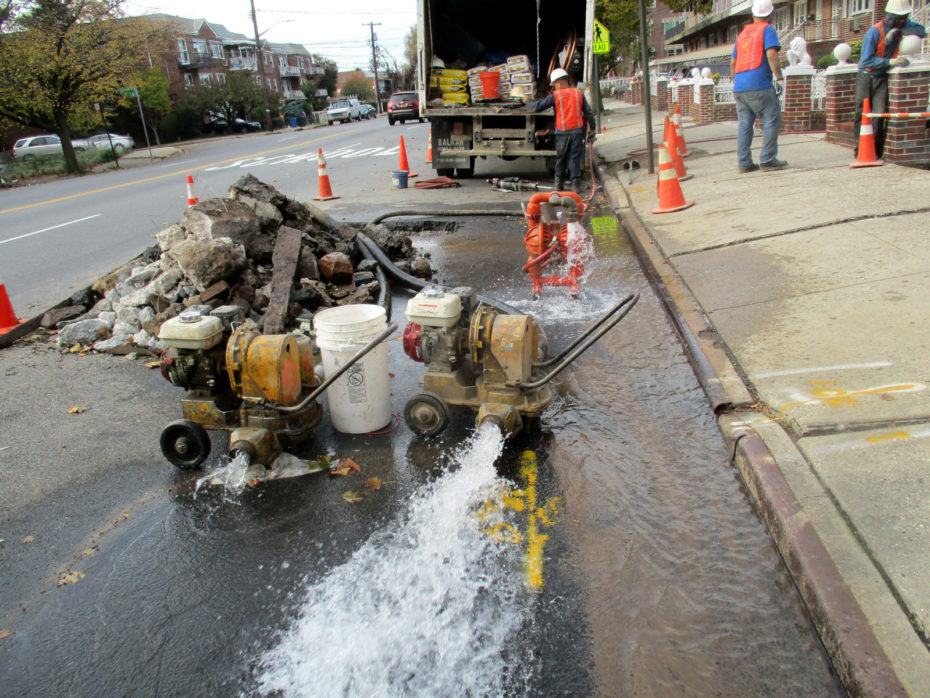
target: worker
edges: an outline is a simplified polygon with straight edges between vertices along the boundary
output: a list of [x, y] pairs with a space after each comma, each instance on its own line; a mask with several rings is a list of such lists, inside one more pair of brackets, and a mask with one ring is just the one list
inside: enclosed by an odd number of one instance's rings
[[[856, 81], [854, 130], [856, 141], [855, 153], [858, 157], [858, 143], [864, 100], [869, 98], [872, 113], [886, 113], [888, 108], [888, 92], [887, 71], [891, 66], [908, 66], [908, 59], [897, 56], [902, 35], [915, 35], [922, 38], [926, 35], [924, 26], [912, 21], [908, 17], [913, 8], [910, 0], [889, 0], [885, 8], [885, 18], [867, 30], [863, 39]], [[882, 158], [885, 137], [885, 119], [875, 117], [872, 121], [876, 156]]]
[[[776, 86], [772, 79], [783, 80], [779, 60], [780, 44], [775, 30], [765, 19], [774, 11], [772, 0], [754, 0], [752, 6], [753, 22], [745, 26], [738, 36], [731, 56], [730, 67], [734, 77], [733, 88], [738, 120], [737, 154], [740, 174], [760, 170], [777, 170], [787, 167], [787, 161], [777, 159], [778, 145], [777, 141], [781, 120], [781, 107]], [[753, 163], [751, 148], [754, 124], [757, 117], [761, 119], [763, 129], [762, 146], [758, 164]]]
[[566, 172], [570, 175], [573, 189], [578, 194], [583, 193], [582, 176], [582, 165], [585, 140], [593, 141], [596, 131], [594, 115], [581, 89], [571, 86], [569, 75], [563, 68], [557, 68], [550, 73], [551, 94], [540, 100], [525, 100], [529, 111], [538, 112], [553, 106], [555, 111], [555, 125], [556, 157], [554, 191], [562, 191]]

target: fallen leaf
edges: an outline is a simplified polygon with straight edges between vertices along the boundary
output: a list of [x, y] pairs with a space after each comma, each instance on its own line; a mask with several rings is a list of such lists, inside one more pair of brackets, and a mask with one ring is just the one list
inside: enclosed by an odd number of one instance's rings
[[389, 373], [389, 378], [394, 378], [395, 376], [395, 374], [391, 373]]
[[80, 406], [68, 407], [68, 414], [78, 414], [82, 413], [86, 411], [86, 407]]
[[347, 466], [340, 468], [330, 468], [330, 475], [337, 476], [347, 476], [351, 472], [351, 468]]
[[352, 491], [347, 491], [343, 493], [342, 498], [346, 501], [350, 503], [356, 503], [362, 501], [363, 497], [358, 492]]
[[371, 490], [377, 490], [381, 488], [382, 482], [379, 478], [375, 477], [370, 477], [363, 482], [363, 485], [367, 488]]
[[248, 487], [254, 487], [258, 485], [260, 481], [257, 477], [246, 483]]
[[339, 467], [348, 467], [352, 470], [357, 472], [361, 472], [361, 467], [352, 459], [347, 457], [343, 459], [339, 462]]
[[69, 571], [60, 577], [57, 583], [58, 587], [68, 584], [72, 584], [76, 583], [81, 579], [85, 577], [85, 573], [78, 571]]
[[79, 558], [83, 558], [87, 557], [92, 556], [97, 552], [97, 547], [92, 547], [84, 550], [79, 556]]
[[31, 543], [35, 540], [34, 536], [30, 535], [22, 539], [21, 543], [23, 544], [27, 544]]
[[160, 361], [151, 361], [153, 362], [148, 362], [144, 364], [146, 368], [152, 369], [159, 368], [160, 366]]
[[0, 630], [0, 640], [10, 637], [10, 631], [6, 630]]
[[79, 343], [70, 347], [69, 352], [73, 354], [79, 352], [83, 350], [83, 345]]
[[123, 513], [123, 515], [122, 515], [124, 519], [128, 519], [129, 518], [129, 514], [127, 513]]

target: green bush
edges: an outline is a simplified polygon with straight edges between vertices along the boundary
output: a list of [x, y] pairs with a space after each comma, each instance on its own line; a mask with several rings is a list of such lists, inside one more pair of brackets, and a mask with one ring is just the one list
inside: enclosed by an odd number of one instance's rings
[[[66, 174], [63, 155], [42, 155], [33, 157], [25, 161], [15, 160], [9, 164], [3, 172], [3, 178], [8, 181], [12, 181], [47, 176], [56, 176]], [[85, 151], [76, 153], [78, 162], [82, 170], [86, 171], [99, 164], [113, 161], [116, 157], [112, 150], [100, 150], [93, 148]]]
[[838, 61], [831, 53], [822, 57], [817, 61], [816, 68], [820, 70], [826, 69], [830, 66], [838, 63]]

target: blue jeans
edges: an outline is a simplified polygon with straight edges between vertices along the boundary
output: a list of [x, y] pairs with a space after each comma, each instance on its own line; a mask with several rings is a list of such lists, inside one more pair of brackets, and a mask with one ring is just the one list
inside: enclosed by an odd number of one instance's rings
[[772, 162], [777, 159], [777, 139], [781, 121], [780, 103], [774, 88], [769, 89], [739, 92], [734, 93], [738, 119], [738, 132], [737, 153], [740, 167], [749, 167], [753, 164], [751, 148], [755, 120], [758, 116], [762, 120], [763, 131], [762, 150], [759, 157], [761, 165]]

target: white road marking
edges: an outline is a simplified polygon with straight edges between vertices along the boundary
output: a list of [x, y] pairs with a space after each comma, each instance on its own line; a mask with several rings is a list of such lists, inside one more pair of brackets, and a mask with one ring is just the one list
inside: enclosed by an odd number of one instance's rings
[[888, 368], [894, 365], [890, 362], [884, 361], [877, 362], [811, 367], [759, 373], [754, 375], [757, 378], [767, 378], [792, 375], [797, 375], [822, 372], [853, 370], [876, 368]]
[[70, 225], [86, 221], [100, 216], [100, 213], [60, 224], [39, 230], [17, 236], [4, 240], [0, 240], [0, 244], [2, 244], [26, 238]]

